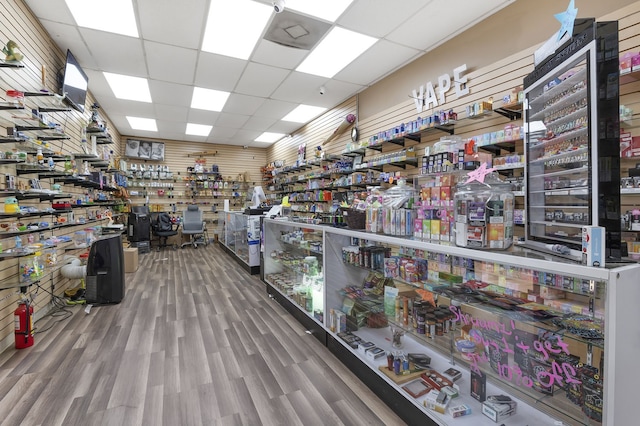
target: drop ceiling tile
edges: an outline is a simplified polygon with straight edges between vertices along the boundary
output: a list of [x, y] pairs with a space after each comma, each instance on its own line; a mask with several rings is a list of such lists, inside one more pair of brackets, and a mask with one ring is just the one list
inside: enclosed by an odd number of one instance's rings
[[312, 91], [310, 95], [305, 99], [303, 101], [304, 104], [323, 107], [328, 109], [332, 108], [351, 96], [364, 89], [365, 86], [350, 83], [342, 81], [330, 80], [323, 84], [325, 91], [324, 95], [320, 95], [319, 90]]
[[389, 34], [386, 38], [391, 41], [420, 50], [425, 50], [437, 45], [457, 34], [461, 27], [484, 18], [490, 14], [509, 4], [512, 0], [490, 0], [479, 2], [468, 2], [454, 13], [447, 15], [447, 19], [433, 19], [449, 8], [451, 2], [447, 0], [432, 0], [427, 7], [416, 13], [405, 23]]
[[279, 120], [290, 112], [300, 104], [270, 99], [267, 99], [260, 108], [256, 111], [255, 116], [259, 117], [263, 117], [272, 118]]
[[354, 83], [361, 85], [366, 86], [388, 74], [400, 66], [405, 64], [421, 55], [421, 51], [384, 40], [380, 40], [369, 49], [338, 73], [334, 78], [338, 80]]
[[79, 30], [88, 48], [93, 52], [100, 52], [94, 57], [99, 68], [104, 71], [138, 77], [147, 77], [147, 71], [141, 39], [84, 28], [80, 28]]
[[49, 0], [45, 1], [39, 0], [25, 0], [25, 2], [38, 18], [64, 24], [75, 25], [75, 21], [64, 0]]
[[[190, 140], [191, 136], [186, 135], [185, 132], [186, 126], [184, 126], [181, 131], [171, 132], [162, 133], [161, 138], [175, 141], [186, 142]], [[202, 140], [198, 140], [198, 142], [202, 142]]]
[[246, 129], [253, 130], [263, 132], [268, 130], [272, 125], [279, 120], [274, 118], [253, 116], [242, 126]]
[[229, 97], [223, 109], [224, 112], [231, 113], [250, 115], [254, 114], [257, 109], [265, 102], [265, 98], [258, 97], [232, 93]]
[[271, 96], [272, 98], [296, 103], [302, 103], [317, 91], [319, 94], [319, 88], [327, 82], [326, 78], [303, 73], [293, 71]]
[[262, 39], [257, 45], [251, 58], [251, 61], [263, 64], [286, 69], [295, 69], [302, 61], [306, 57], [310, 51], [281, 45], [270, 41]]
[[262, 97], [269, 97], [291, 71], [283, 69], [251, 62], [247, 66], [241, 78], [236, 87], [236, 91], [244, 94]]
[[146, 118], [155, 118], [155, 109], [153, 103], [149, 103], [126, 100], [116, 99], [115, 101], [118, 106], [118, 110], [116, 110], [126, 116], [132, 116]]
[[210, 139], [228, 139], [233, 137], [237, 134], [238, 130], [237, 128], [220, 127], [216, 126], [214, 128], [209, 136]]
[[200, 52], [197, 65], [195, 81], [195, 85], [204, 88], [227, 91], [231, 92], [234, 88], [244, 69], [247, 63], [246, 61], [238, 59], [210, 53], [206, 52]]
[[197, 55], [197, 51], [193, 49], [189, 49], [167, 45], [149, 41], [145, 41], [144, 46], [150, 79], [186, 84], [193, 84], [194, 80]]
[[88, 83], [88, 89], [97, 99], [99, 103], [100, 103], [108, 98], [116, 99], [102, 72], [90, 69], [83, 69], [86, 73], [89, 80]]
[[290, 134], [295, 133], [295, 131], [301, 128], [304, 124], [299, 123], [283, 121], [277, 121], [270, 127], [265, 131], [276, 133]]
[[249, 116], [247, 115], [233, 114], [221, 112], [219, 116], [215, 123], [216, 126], [235, 128], [237, 129], [242, 127], [244, 123], [248, 120]]
[[214, 125], [220, 113], [211, 111], [196, 109], [189, 109], [188, 120], [189, 123], [209, 125]]
[[158, 122], [158, 137], [164, 138], [166, 134], [178, 134], [185, 135], [186, 126], [186, 122], [174, 121], [163, 120]]
[[205, 0], [181, 0], [178, 5], [174, 0], [137, 0], [141, 37], [144, 39], [192, 49], [199, 49], [205, 21], [203, 17], [207, 16], [209, 2]]
[[400, 4], [392, 4], [387, 0], [368, 0], [364, 1], [355, 1], [336, 22], [339, 26], [367, 35], [380, 38], [385, 36], [398, 27], [404, 25], [407, 20], [419, 10], [429, 4], [431, 0], [403, 0], [399, 8]]
[[241, 129], [236, 134], [231, 140], [241, 145], [247, 145], [259, 136], [263, 132]]
[[97, 64], [95, 60], [81, 38], [79, 30], [74, 26], [46, 20], [41, 20], [43, 25], [55, 43], [66, 47], [62, 49], [64, 54], [66, 53], [66, 49], [69, 49], [85, 71], [88, 68], [97, 68]]
[[155, 115], [156, 119], [161, 120], [176, 121], [183, 122], [183, 124], [187, 122], [189, 112], [189, 108], [182, 106], [171, 105], [161, 104], [154, 102]]
[[193, 88], [187, 85], [164, 82], [150, 79], [149, 84], [152, 99], [155, 102], [168, 105], [174, 105], [182, 107], [190, 107], [193, 93]]

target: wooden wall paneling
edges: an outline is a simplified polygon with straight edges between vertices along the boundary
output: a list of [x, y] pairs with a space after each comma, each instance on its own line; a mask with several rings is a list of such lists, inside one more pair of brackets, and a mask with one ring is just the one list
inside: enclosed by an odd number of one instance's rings
[[[229, 198], [231, 210], [242, 210], [245, 206], [247, 191], [257, 185], [262, 185], [262, 174], [259, 167], [266, 165], [266, 149], [251, 147], [245, 149], [241, 146], [200, 143], [160, 139], [123, 136], [122, 141], [121, 152], [124, 152], [124, 145], [127, 139], [139, 139], [162, 142], [165, 144], [165, 160], [161, 162], [123, 157], [129, 164], [144, 165], [168, 165], [173, 174], [173, 198], [158, 195], [158, 190], [168, 190], [168, 188], [146, 186], [142, 188], [135, 185], [137, 180], [129, 179], [129, 191], [141, 190], [147, 190], [149, 197], [149, 205], [155, 209], [170, 212], [180, 213], [186, 208], [186, 204], [194, 202], [201, 205], [201, 209], [205, 214], [205, 220], [216, 222], [218, 214], [212, 211], [211, 206], [215, 203], [217, 211], [222, 211], [224, 206], [224, 200]], [[202, 195], [193, 198], [187, 190], [185, 180], [190, 177], [187, 172], [188, 167], [193, 167], [198, 159], [206, 160], [206, 169], [210, 168], [214, 164], [218, 165], [221, 176], [225, 181], [232, 182], [242, 181], [239, 197], [231, 195], [231, 186], [226, 190], [220, 189], [223, 195], [213, 196], [213, 190], [200, 191]], [[146, 200], [144, 196], [131, 196], [131, 205], [143, 205]], [[200, 156], [195, 154], [205, 152], [216, 152], [215, 156]], [[246, 182], [244, 182], [246, 171], [248, 173]]]

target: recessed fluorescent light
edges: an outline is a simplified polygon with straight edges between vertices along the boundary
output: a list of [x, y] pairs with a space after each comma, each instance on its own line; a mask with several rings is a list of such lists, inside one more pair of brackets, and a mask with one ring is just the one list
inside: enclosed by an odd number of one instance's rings
[[322, 41], [306, 58], [298, 67], [297, 71], [325, 77], [331, 78], [375, 43], [378, 39], [341, 28], [335, 27], [330, 32]]
[[67, 5], [75, 20], [78, 26], [103, 31], [134, 37], [139, 37], [132, 1], [133, 0], [110, 0], [101, 4], [97, 1], [77, 0], [65, 0]]
[[194, 87], [193, 95], [191, 105], [192, 108], [213, 111], [222, 111], [223, 108], [230, 94], [229, 92], [207, 89], [198, 87]]
[[211, 2], [202, 47], [203, 51], [214, 53], [246, 60], [250, 57], [255, 45], [260, 38], [267, 23], [271, 16], [273, 8], [267, 5], [248, 0], [222, 0]]
[[279, 133], [264, 132], [257, 138], [253, 141], [259, 142], [263, 142], [272, 143], [277, 141], [285, 136], [285, 134]]
[[186, 130], [185, 134], [189, 135], [202, 136], [209, 136], [213, 126], [209, 125], [196, 124], [192, 123], [187, 123]]
[[132, 129], [136, 130], [140, 130], [151, 131], [157, 132], [157, 127], [156, 120], [154, 119], [136, 117], [126, 116], [127, 119]]
[[337, 19], [352, 2], [354, 0], [326, 0], [320, 1], [298, 0], [286, 0], [286, 8], [302, 12], [306, 14], [310, 15], [333, 22]]
[[306, 123], [320, 114], [328, 108], [305, 105], [300, 105], [297, 107], [283, 118], [282, 117], [282, 121], [287, 121], [301, 123]]
[[104, 72], [103, 73], [115, 96], [117, 99], [131, 100], [143, 102], [152, 102], [147, 79], [142, 78]]

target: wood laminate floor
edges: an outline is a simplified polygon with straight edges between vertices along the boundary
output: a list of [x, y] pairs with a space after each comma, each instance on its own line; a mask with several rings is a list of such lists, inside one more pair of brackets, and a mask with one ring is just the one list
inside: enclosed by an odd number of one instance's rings
[[278, 304], [267, 297], [264, 284], [244, 271], [217, 244], [197, 249], [169, 250], [141, 255], [139, 271], [126, 275], [126, 298], [119, 305], [95, 307], [86, 315], [83, 306], [70, 307], [73, 317], [54, 324], [55, 317], [48, 317], [35, 325], [41, 329], [54, 325], [51, 329], [35, 336], [36, 341], [33, 347], [19, 351], [11, 348], [0, 354], [0, 425], [375, 425], [400, 425], [402, 421]]

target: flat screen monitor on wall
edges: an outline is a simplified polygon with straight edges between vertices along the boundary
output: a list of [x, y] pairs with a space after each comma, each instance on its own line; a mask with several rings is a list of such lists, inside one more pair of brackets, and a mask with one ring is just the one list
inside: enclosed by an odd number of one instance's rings
[[65, 95], [65, 101], [73, 108], [83, 113], [85, 109], [85, 104], [88, 86], [88, 78], [71, 52], [67, 50], [66, 62], [63, 70], [61, 70], [61, 94]]

